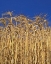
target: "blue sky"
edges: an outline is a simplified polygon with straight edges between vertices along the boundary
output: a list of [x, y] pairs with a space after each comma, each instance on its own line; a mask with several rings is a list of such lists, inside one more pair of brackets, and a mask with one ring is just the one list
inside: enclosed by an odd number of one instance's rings
[[32, 18], [37, 15], [42, 14], [47, 14], [47, 20], [49, 21], [49, 25], [51, 25], [51, 0], [0, 0], [0, 16], [1, 18], [1, 14], [7, 11], [13, 11], [15, 14], [20, 15], [18, 14], [23, 14], [31, 18]]

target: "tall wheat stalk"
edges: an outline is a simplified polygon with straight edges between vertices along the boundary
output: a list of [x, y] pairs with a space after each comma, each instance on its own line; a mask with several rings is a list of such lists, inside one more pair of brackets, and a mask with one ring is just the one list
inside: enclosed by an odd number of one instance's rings
[[[11, 16], [13, 15], [12, 12], [7, 12], [1, 16], [3, 16], [4, 17], [0, 18], [0, 23], [2, 23], [6, 26], [2, 27], [0, 25], [0, 64], [51, 64], [51, 53], [50, 55], [51, 51], [51, 28], [48, 27], [47, 22], [47, 20], [43, 17], [45, 16], [41, 17], [43, 16], [36, 16], [34, 20], [32, 20], [23, 15], [15, 16]], [[16, 25], [13, 24], [13, 21], [16, 22]], [[7, 21], [9, 21], [8, 25], [7, 22]]]

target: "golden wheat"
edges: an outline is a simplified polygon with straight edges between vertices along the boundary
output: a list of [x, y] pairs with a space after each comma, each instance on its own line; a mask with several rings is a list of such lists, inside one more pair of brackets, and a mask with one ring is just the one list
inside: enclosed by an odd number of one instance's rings
[[[12, 12], [8, 12], [8, 13], [3, 14], [3, 18], [1, 19], [0, 20], [0, 21], [4, 23], [5, 27], [1, 27], [0, 25], [0, 64], [51, 64], [51, 27], [50, 29], [47, 25], [47, 21], [44, 17], [38, 16], [34, 18], [36, 19], [33, 20], [29, 19], [23, 15], [17, 16], [12, 17]], [[13, 24], [13, 21], [16, 22], [16, 25]], [[10, 15], [10, 17], [4, 16], [6, 15]], [[7, 23], [6, 25], [7, 21], [9, 21], [8, 25]]]

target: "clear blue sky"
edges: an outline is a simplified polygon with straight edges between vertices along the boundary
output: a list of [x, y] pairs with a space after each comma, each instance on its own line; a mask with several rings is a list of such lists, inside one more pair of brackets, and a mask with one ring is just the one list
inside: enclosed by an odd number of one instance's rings
[[20, 15], [18, 14], [23, 14], [27, 16], [32, 18], [33, 17], [40, 14], [40, 13], [47, 14], [47, 19], [48, 19], [50, 24], [48, 25], [51, 25], [51, 0], [0, 0], [0, 17], [1, 15], [1, 14], [7, 11], [13, 11], [15, 14]]

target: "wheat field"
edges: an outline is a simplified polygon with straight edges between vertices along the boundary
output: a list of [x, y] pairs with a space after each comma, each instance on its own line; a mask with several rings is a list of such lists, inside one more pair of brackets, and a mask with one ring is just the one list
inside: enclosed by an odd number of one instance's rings
[[0, 18], [0, 23], [4, 25], [2, 26], [0, 26], [0, 64], [51, 64], [51, 29], [48, 25], [48, 21], [46, 20], [45, 15], [43, 16], [37, 16], [32, 20], [23, 15], [14, 16], [13, 17], [12, 12], [7, 12], [3, 14], [2, 13], [2, 18]]

